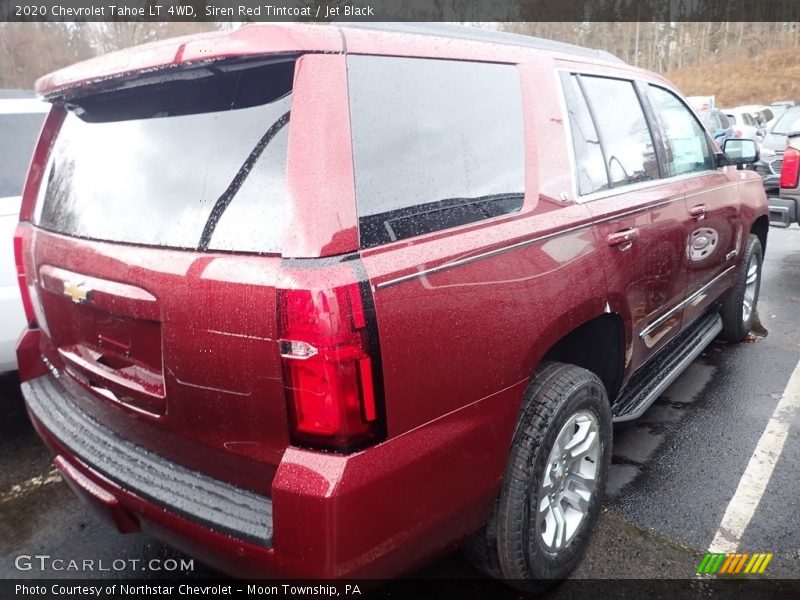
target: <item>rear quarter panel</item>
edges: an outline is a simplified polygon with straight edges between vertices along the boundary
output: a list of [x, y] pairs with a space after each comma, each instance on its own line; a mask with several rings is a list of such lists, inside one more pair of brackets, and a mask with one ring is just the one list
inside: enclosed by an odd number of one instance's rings
[[[398, 470], [392, 477], [414, 506], [424, 507], [423, 514], [416, 514], [412, 522], [434, 534], [429, 544], [451, 543], [473, 532], [485, 519], [502, 479], [523, 392], [534, 369], [549, 348], [565, 334], [605, 310], [605, 283], [587, 207], [557, 199], [571, 186], [561, 109], [555, 91], [556, 80], [550, 60], [519, 64], [523, 93], [526, 174], [524, 202], [520, 212], [416, 237], [362, 251], [362, 259], [373, 288], [382, 356], [388, 432], [387, 455]], [[389, 449], [395, 447], [425, 449], [424, 459], [405, 452], [393, 456]], [[412, 438], [419, 440], [409, 445], [399, 441]]]
[[[551, 61], [520, 65], [526, 135], [526, 189], [524, 205], [519, 213], [421, 236], [364, 251], [362, 256], [374, 290], [384, 370], [389, 436], [397, 435], [527, 380], [545, 352], [565, 334], [604, 310], [605, 284], [587, 207], [554, 198], [571, 185], [561, 112]], [[510, 434], [507, 439], [497, 440], [500, 451], [506, 453]], [[518, 403], [509, 409], [516, 415]]]

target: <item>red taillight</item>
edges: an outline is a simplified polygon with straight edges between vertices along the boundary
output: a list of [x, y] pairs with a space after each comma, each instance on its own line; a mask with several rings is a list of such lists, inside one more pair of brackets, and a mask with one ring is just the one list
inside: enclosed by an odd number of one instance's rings
[[796, 188], [798, 185], [798, 176], [800, 173], [800, 152], [796, 149], [792, 147], [787, 147], [783, 157], [780, 176], [780, 188]]
[[294, 442], [343, 451], [358, 448], [381, 440], [384, 435], [384, 426], [377, 400], [376, 379], [380, 377], [376, 367], [377, 350], [374, 346], [374, 324], [365, 310], [361, 286], [357, 283], [331, 289], [303, 290], [279, 290], [281, 337], [280, 341], [285, 388]]
[[17, 226], [13, 239], [16, 270], [23, 306], [25, 312], [26, 320], [29, 326], [35, 326], [35, 316], [29, 290], [27, 284], [27, 280], [24, 269], [23, 256], [23, 235], [21, 226]]

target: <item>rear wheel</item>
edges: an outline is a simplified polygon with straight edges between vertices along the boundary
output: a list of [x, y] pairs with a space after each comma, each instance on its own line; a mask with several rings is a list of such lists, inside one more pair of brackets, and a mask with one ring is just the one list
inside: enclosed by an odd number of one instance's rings
[[486, 526], [469, 548], [468, 555], [474, 559], [478, 549], [478, 566], [491, 575], [507, 579], [518, 588], [534, 591], [545, 588], [568, 575], [582, 556], [601, 505], [610, 462], [612, 434], [611, 416], [605, 388], [597, 376], [585, 369], [561, 363], [544, 363], [536, 372], [526, 392], [501, 491], [496, 507]]
[[733, 342], [740, 342], [749, 334], [754, 321], [759, 294], [763, 255], [763, 251], [759, 238], [751, 233], [746, 245], [741, 268], [734, 285], [723, 304], [720, 314], [722, 318], [723, 328], [721, 335], [724, 339]]

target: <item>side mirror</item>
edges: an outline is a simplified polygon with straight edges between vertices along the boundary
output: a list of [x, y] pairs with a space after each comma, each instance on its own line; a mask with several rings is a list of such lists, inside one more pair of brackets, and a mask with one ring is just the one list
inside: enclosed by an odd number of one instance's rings
[[736, 165], [740, 168], [744, 165], [756, 162], [759, 158], [759, 153], [757, 144], [754, 140], [741, 138], [729, 138], [723, 142], [722, 150], [731, 165]]

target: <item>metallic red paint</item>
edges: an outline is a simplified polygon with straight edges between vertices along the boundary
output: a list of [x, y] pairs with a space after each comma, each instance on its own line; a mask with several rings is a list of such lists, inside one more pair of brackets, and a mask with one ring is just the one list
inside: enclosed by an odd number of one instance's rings
[[31, 415], [36, 430], [67, 466], [67, 477], [95, 490], [94, 499], [105, 497], [100, 510], [109, 511], [109, 495], [119, 503], [119, 507], [135, 516], [142, 530], [227, 572], [244, 577], [281, 576], [315, 578], [346, 577], [380, 578], [400, 575], [422, 565], [477, 529], [492, 503], [507, 454], [506, 440], [510, 438], [516, 419], [516, 404], [525, 386], [518, 384], [377, 446], [352, 455], [338, 455], [294, 448], [286, 450], [272, 485], [274, 535], [273, 548], [265, 548], [217, 533], [169, 512], [125, 490], [81, 462]]
[[[29, 330], [18, 347], [23, 381], [47, 373], [35, 347], [56, 368], [68, 373], [63, 349], [77, 346], [149, 368], [148, 376], [163, 381], [166, 411], [112, 401], [99, 392], [78, 402], [81, 409], [121, 435], [177, 463], [272, 498], [274, 543], [270, 549], [224, 536], [164, 510], [123, 489], [79, 461], [34, 419], [40, 434], [59, 455], [67, 476], [134, 515], [144, 530], [233, 574], [246, 576], [385, 577], [406, 573], [465, 539], [484, 522], [500, 486], [522, 394], [535, 367], [555, 344], [591, 319], [611, 312], [625, 325], [625, 379], [687, 320], [679, 312], [642, 342], [639, 333], [689, 294], [685, 251], [695, 224], [688, 215], [692, 195], [706, 188], [692, 180], [676, 180], [582, 205], [574, 195], [558, 69], [633, 78], [674, 88], [658, 76], [623, 65], [512, 46], [330, 27], [257, 25], [226, 33], [180, 39], [121, 52], [64, 69], [37, 82], [37, 91], [49, 97], [89, 92], [93, 84], [144, 70], [227, 57], [273, 53], [302, 54], [296, 65], [287, 173], [291, 206], [282, 257], [183, 251], [74, 239], [35, 228], [29, 222], [49, 144], [63, 117], [62, 109], [51, 110], [28, 180], [20, 225], [26, 274], [37, 287], [51, 333]], [[526, 148], [526, 196], [520, 212], [359, 251], [344, 45], [348, 52], [517, 63], [523, 90]], [[358, 252], [374, 297], [383, 366], [387, 440], [355, 454], [338, 455], [290, 446], [278, 341], [277, 290], [328, 290], [353, 283], [353, 267], [338, 256]], [[729, 199], [704, 198], [713, 214], [718, 201], [724, 234], [742, 240], [756, 218], [766, 215], [766, 204], [751, 185], [755, 178], [729, 167], [712, 178], [743, 190], [739, 216], [731, 214]], [[69, 273], [87, 276], [98, 290], [95, 307], [82, 306], [57, 292]], [[607, 245], [608, 236], [628, 227], [640, 228], [634, 247], [654, 245], [663, 251], [624, 253]], [[87, 385], [87, 366], [73, 363], [74, 385]], [[105, 388], [122, 393], [122, 386], [106, 377]], [[717, 271], [695, 272], [698, 284]], [[111, 341], [101, 349], [95, 342], [101, 334]]]
[[73, 93], [83, 87], [100, 83], [110, 78], [118, 78], [128, 74], [185, 64], [204, 62], [233, 57], [300, 52], [339, 53], [343, 51], [342, 39], [336, 28], [321, 26], [299, 26], [291, 24], [261, 24], [244, 27], [230, 32], [220, 32], [186, 36], [147, 44], [107, 54], [75, 64], [40, 78], [34, 86], [38, 94], [50, 99], [66, 93]]
[[21, 381], [25, 381], [45, 375], [48, 372], [46, 366], [42, 360], [40, 345], [41, 330], [37, 329], [25, 329], [21, 334], [17, 342], [18, 373]]
[[358, 238], [352, 147], [349, 118], [345, 55], [304, 55], [297, 62], [293, 97], [287, 172], [290, 206], [297, 207], [289, 215], [282, 251], [284, 257], [320, 257], [341, 254], [358, 250]]

